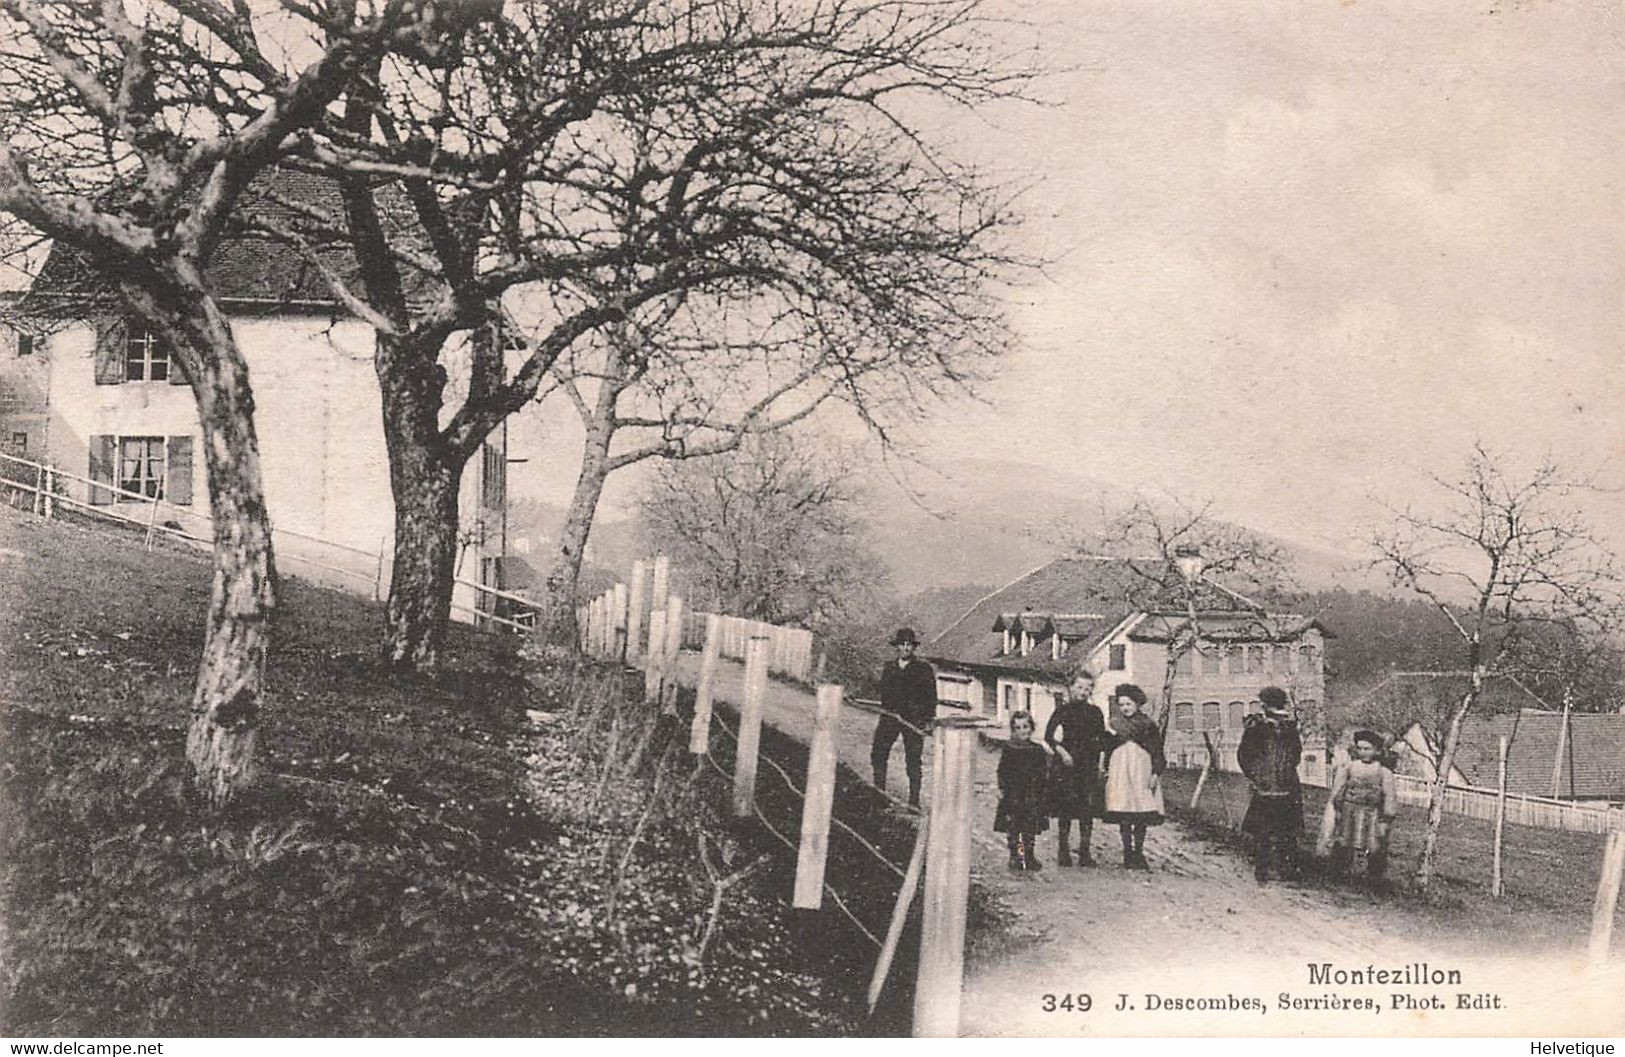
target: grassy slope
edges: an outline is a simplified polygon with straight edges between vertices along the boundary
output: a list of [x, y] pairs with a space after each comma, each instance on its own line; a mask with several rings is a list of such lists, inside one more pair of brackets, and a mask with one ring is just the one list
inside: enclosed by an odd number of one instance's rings
[[[668, 809], [655, 814], [630, 861], [618, 912], [605, 911], [604, 881], [646, 799], [649, 756], [605, 750], [584, 710], [580, 672], [545, 672], [528, 685], [501, 643], [456, 629], [445, 672], [432, 679], [395, 676], [370, 659], [379, 621], [372, 605], [288, 580], [283, 589], [261, 746], [262, 794], [228, 820], [197, 817], [182, 794], [184, 724], [208, 587], [208, 566], [193, 553], [149, 553], [109, 532], [36, 521], [0, 507], [0, 1002], [0, 1033], [46, 1035], [715, 1033], [841, 1031], [846, 1000], [824, 997], [817, 978], [771, 967], [761, 953], [786, 941], [773, 899], [753, 890], [730, 893], [728, 920], [703, 961], [692, 954], [709, 902], [677, 866], [691, 841]], [[525, 707], [556, 710], [557, 727], [533, 736], [520, 727]], [[608, 783], [613, 804], [591, 801]], [[526, 769], [527, 752], [546, 764]]]

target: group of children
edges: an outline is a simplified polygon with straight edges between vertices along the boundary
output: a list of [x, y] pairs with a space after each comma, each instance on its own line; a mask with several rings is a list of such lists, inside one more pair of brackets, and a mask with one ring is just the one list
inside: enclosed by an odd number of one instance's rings
[[[1074, 862], [1069, 841], [1072, 821], [1077, 821], [1080, 839], [1077, 866], [1096, 866], [1089, 849], [1094, 817], [1119, 825], [1125, 869], [1149, 870], [1143, 847], [1147, 827], [1164, 821], [1161, 779], [1165, 765], [1161, 728], [1145, 713], [1146, 695], [1137, 685], [1125, 683], [1112, 690], [1110, 730], [1092, 700], [1093, 674], [1081, 670], [1069, 685], [1067, 700], [1053, 712], [1040, 744], [1032, 714], [1021, 710], [1010, 715], [1010, 737], [1000, 756], [995, 831], [1007, 834], [1011, 870], [1041, 870], [1035, 840], [1053, 818], [1058, 822], [1057, 864], [1068, 867]], [[1260, 692], [1262, 714], [1250, 718], [1237, 757], [1254, 791], [1243, 827], [1254, 840], [1257, 878], [1262, 883], [1274, 869], [1287, 878], [1299, 875], [1298, 844], [1302, 829], [1302, 795], [1297, 773], [1302, 747], [1286, 693], [1275, 686]], [[1336, 768], [1317, 849], [1341, 872], [1356, 869], [1370, 879], [1380, 878], [1386, 862], [1389, 826], [1397, 811], [1394, 772], [1377, 733], [1361, 730], [1354, 735], [1351, 756]]]
[[1072, 822], [1077, 821], [1080, 841], [1077, 866], [1095, 867], [1090, 848], [1093, 818], [1116, 823], [1122, 839], [1124, 868], [1149, 870], [1143, 847], [1147, 827], [1161, 823], [1165, 813], [1160, 781], [1165, 765], [1161, 728], [1143, 712], [1147, 696], [1136, 684], [1120, 684], [1112, 693], [1113, 724], [1108, 732], [1099, 711], [1090, 700], [1094, 682], [1092, 674], [1081, 670], [1069, 687], [1067, 701], [1058, 707], [1047, 725], [1043, 745], [1033, 740], [1037, 729], [1030, 713], [1018, 710], [1010, 717], [1010, 738], [1003, 750], [998, 769], [999, 799], [994, 829], [1007, 835], [1012, 870], [1041, 870], [1036, 844], [1037, 834], [1048, 829], [1051, 817], [1058, 821], [1057, 864], [1067, 867], [1073, 863], [1069, 841]]

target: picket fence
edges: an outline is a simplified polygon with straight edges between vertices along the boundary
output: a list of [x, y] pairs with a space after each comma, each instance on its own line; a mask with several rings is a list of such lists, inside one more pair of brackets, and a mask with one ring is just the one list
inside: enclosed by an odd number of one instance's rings
[[[1527, 795], [1508, 794], [1505, 799], [1506, 821], [1521, 825], [1578, 832], [1605, 834], [1610, 831], [1610, 817], [1607, 803], [1588, 804]], [[1450, 786], [1446, 788], [1444, 809], [1447, 813], [1485, 820], [1494, 820], [1496, 813], [1497, 791], [1474, 787]], [[1411, 776], [1396, 776], [1396, 791], [1401, 804], [1424, 805], [1429, 803], [1431, 782]]]

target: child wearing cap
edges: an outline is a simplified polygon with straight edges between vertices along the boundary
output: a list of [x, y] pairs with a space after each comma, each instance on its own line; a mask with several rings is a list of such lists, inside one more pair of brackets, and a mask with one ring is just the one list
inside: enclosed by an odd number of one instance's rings
[[1369, 729], [1354, 733], [1352, 757], [1339, 765], [1334, 775], [1330, 796], [1338, 812], [1331, 861], [1341, 870], [1354, 869], [1373, 881], [1380, 879], [1385, 869], [1390, 825], [1397, 812], [1397, 796], [1393, 774], [1379, 759], [1383, 740]]

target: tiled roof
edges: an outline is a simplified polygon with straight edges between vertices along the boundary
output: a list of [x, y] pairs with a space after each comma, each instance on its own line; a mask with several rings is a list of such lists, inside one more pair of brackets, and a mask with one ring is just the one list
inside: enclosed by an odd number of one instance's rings
[[[263, 305], [332, 305], [336, 303], [327, 281], [300, 251], [281, 242], [260, 236], [228, 234], [216, 251], [208, 274], [221, 301]], [[251, 182], [238, 211], [244, 219], [258, 218], [284, 229], [303, 231], [315, 245], [327, 240], [310, 229], [310, 221], [291, 206], [299, 202], [329, 215], [342, 225], [344, 214], [336, 183], [331, 178], [290, 169], [271, 168]], [[86, 305], [106, 302], [109, 298], [103, 279], [81, 251], [58, 241], [19, 307], [25, 312], [53, 314], [83, 310]], [[415, 238], [409, 206], [398, 193], [381, 193], [383, 220], [392, 238]], [[319, 250], [323, 264], [347, 280], [354, 280], [358, 267], [348, 245]], [[408, 284], [423, 288], [422, 280], [414, 284], [409, 273]]]
[[[1560, 712], [1526, 709], [1513, 713], [1471, 715], [1465, 720], [1454, 764], [1471, 785], [1494, 789], [1498, 776], [1498, 737], [1508, 735], [1508, 791], [1515, 794], [1549, 796], [1563, 718]], [[1625, 800], [1625, 716], [1610, 714], [1570, 714], [1569, 733], [1564, 742], [1558, 788], [1560, 798]]]
[[[1129, 614], [1145, 610], [1186, 609], [1183, 591], [1170, 591], [1161, 586], [1170, 579], [1160, 564], [1146, 560], [1093, 557], [1060, 558], [1010, 583], [982, 600], [922, 650], [923, 655], [937, 661], [1062, 674], [1076, 667], [1082, 656]], [[1040, 616], [1056, 627], [1064, 619], [1063, 637], [1078, 643], [1060, 660], [1051, 659], [1048, 650], [1039, 650], [1027, 657], [999, 655], [996, 631]], [[1244, 600], [1210, 581], [1200, 581], [1195, 599], [1199, 611], [1235, 612], [1247, 608]]]

